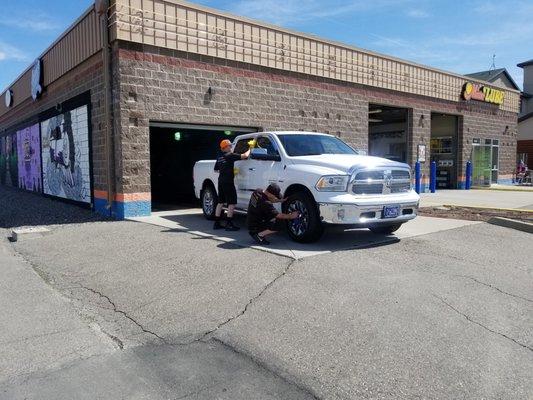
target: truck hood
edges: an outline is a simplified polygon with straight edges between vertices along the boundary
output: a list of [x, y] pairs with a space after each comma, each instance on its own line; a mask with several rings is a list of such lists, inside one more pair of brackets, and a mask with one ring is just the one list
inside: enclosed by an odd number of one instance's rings
[[393, 161], [378, 157], [359, 155], [339, 155], [326, 154], [322, 155], [304, 156], [292, 158], [292, 162], [297, 165], [311, 165], [320, 167], [324, 167], [337, 170], [341, 173], [351, 173], [355, 169], [364, 168], [385, 167], [410, 168], [407, 164]]

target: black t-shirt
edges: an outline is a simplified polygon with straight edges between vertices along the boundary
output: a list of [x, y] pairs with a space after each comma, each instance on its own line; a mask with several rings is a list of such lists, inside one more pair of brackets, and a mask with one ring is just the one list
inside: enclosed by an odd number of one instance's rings
[[268, 200], [267, 196], [263, 193], [262, 189], [256, 189], [253, 193], [250, 199], [247, 214], [247, 223], [249, 231], [254, 231], [260, 229], [264, 229], [264, 225], [273, 219], [278, 215], [278, 211], [274, 207], [273, 203]]
[[214, 170], [219, 171], [219, 182], [224, 182], [233, 183], [234, 177], [234, 165], [235, 161], [241, 160], [241, 155], [234, 153], [225, 153], [218, 158], [215, 164]]

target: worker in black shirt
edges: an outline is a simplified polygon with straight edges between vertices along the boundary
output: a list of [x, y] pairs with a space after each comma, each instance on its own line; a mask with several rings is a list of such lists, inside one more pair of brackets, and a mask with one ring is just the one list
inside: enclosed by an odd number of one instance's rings
[[270, 244], [266, 237], [281, 230], [280, 220], [291, 220], [299, 218], [299, 213], [295, 211], [289, 214], [280, 213], [275, 208], [273, 203], [286, 201], [280, 196], [281, 190], [277, 184], [273, 183], [268, 186], [266, 190], [258, 189], [253, 192], [249, 204], [247, 214], [247, 223], [250, 235], [259, 244]]
[[215, 212], [215, 221], [213, 229], [219, 229], [223, 228], [220, 221], [223, 207], [226, 203], [228, 208], [227, 215], [227, 222], [225, 228], [228, 231], [236, 231], [240, 229], [233, 224], [233, 220], [234, 210], [237, 203], [237, 195], [234, 183], [234, 165], [235, 161], [247, 159], [250, 154], [250, 149], [246, 152], [242, 154], [232, 153], [231, 142], [226, 139], [220, 142], [220, 148], [223, 153], [217, 160], [215, 166], [215, 170], [219, 172], [218, 185], [218, 203]]

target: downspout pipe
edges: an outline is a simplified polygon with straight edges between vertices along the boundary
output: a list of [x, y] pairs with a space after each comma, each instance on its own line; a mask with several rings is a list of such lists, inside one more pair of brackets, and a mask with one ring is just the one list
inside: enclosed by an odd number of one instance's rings
[[99, 18], [102, 41], [103, 82], [104, 104], [104, 123], [105, 127], [104, 142], [104, 149], [106, 162], [107, 202], [106, 207], [109, 212], [109, 216], [112, 216], [114, 199], [115, 195], [114, 180], [113, 126], [112, 121], [112, 104], [111, 59], [111, 47], [109, 41], [108, 14], [110, 4], [109, 0], [96, 0], [95, 4], [95, 8]]

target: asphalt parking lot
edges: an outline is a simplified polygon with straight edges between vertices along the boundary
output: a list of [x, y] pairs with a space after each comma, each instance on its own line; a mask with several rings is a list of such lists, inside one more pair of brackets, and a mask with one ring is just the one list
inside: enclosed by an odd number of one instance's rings
[[478, 222], [424, 217], [419, 217], [412, 221], [403, 225], [394, 235], [380, 235], [371, 233], [368, 229], [353, 229], [340, 226], [329, 226], [321, 239], [317, 242], [309, 244], [295, 243], [284, 231], [270, 237], [271, 244], [267, 246], [256, 245], [247, 233], [244, 215], [236, 215], [236, 222], [242, 229], [236, 232], [228, 232], [224, 230], [212, 230], [213, 223], [204, 218], [200, 209], [194, 208], [185, 208], [175, 210], [154, 212], [150, 217], [131, 218], [130, 220], [188, 233], [202, 237], [209, 238], [229, 244], [251, 248], [295, 259], [305, 258], [338, 251], [385, 245], [393, 243], [403, 239], [457, 228], [463, 226], [473, 225]]
[[[182, 228], [129, 221], [117, 222], [81, 220], [77, 224], [47, 220], [50, 234], [13, 243], [0, 241], [2, 276], [0, 303], [12, 305], [0, 317], [0, 399], [92, 399], [96, 398], [171, 399], [533, 399], [533, 271], [530, 234], [483, 223], [463, 224], [436, 230], [434, 219], [420, 219], [408, 229], [418, 229], [418, 235], [360, 239], [361, 232], [333, 233], [331, 243], [345, 241], [350, 244], [298, 258], [257, 250], [238, 236], [223, 239], [210, 237], [209, 223], [189, 213], [176, 221]], [[11, 211], [8, 205], [0, 210], [0, 218], [6, 225]], [[357, 246], [358, 241], [377, 241], [380, 245]], [[73, 212], [67, 204], [64, 213]], [[273, 242], [281, 245], [283, 236]], [[38, 215], [27, 220], [39, 221]]]

